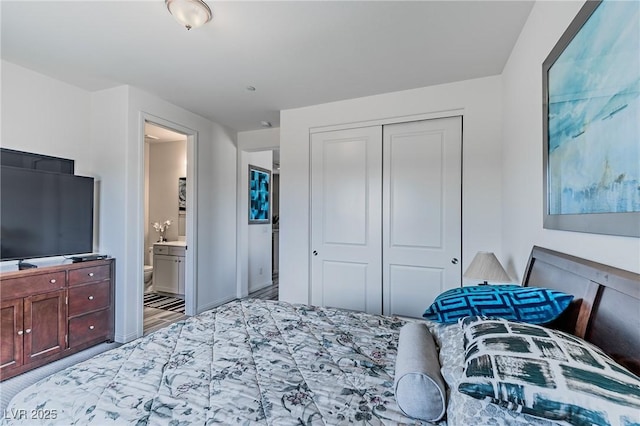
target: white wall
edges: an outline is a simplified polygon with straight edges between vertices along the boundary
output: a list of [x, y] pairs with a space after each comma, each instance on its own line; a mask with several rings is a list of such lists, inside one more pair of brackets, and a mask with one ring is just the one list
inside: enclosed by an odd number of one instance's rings
[[254, 151], [272, 149], [277, 149], [280, 145], [280, 128], [270, 128], [258, 130], [238, 132], [237, 137], [239, 150], [250, 151]]
[[[143, 183], [144, 117], [156, 117], [176, 125], [176, 129], [184, 128], [186, 133], [192, 132], [197, 135], [197, 145], [188, 147], [198, 151], [188, 153], [188, 157], [197, 174], [197, 204], [196, 208], [197, 234], [193, 233], [193, 241], [188, 241], [188, 247], [196, 248], [195, 269], [195, 312], [199, 312], [235, 298], [235, 254], [236, 250], [235, 221], [235, 179], [236, 173], [235, 164], [236, 152], [234, 132], [204, 118], [196, 115], [136, 88], [130, 87], [127, 109], [127, 139], [125, 144], [118, 148], [127, 160], [127, 184], [124, 189], [127, 195], [126, 221], [132, 229], [125, 235], [127, 247], [125, 259], [132, 264], [127, 268], [126, 282], [141, 282], [143, 262]], [[127, 288], [126, 309], [135, 310], [142, 306], [142, 293], [136, 284]], [[130, 330], [141, 330], [142, 315], [140, 310], [137, 327], [125, 326]], [[187, 298], [187, 310], [189, 310], [189, 298]], [[195, 225], [187, 223], [187, 227]]]
[[[236, 298], [236, 253], [237, 249], [236, 228], [237, 176], [236, 163], [237, 156], [236, 141], [236, 133], [216, 123], [211, 124], [211, 138], [206, 142], [199, 145], [198, 158], [198, 248], [199, 252], [198, 299], [197, 313]], [[189, 209], [189, 194], [187, 194], [187, 209]]]
[[542, 63], [583, 4], [581, 1], [561, 2], [539, 2], [535, 4], [503, 72], [503, 149], [502, 160], [504, 172], [503, 183], [503, 252], [507, 263], [517, 270], [520, 281], [532, 246], [537, 245], [640, 273], [640, 238], [633, 238], [543, 229], [543, 200]]
[[[195, 310], [199, 312], [236, 297], [236, 160], [235, 133], [226, 128], [132, 87], [126, 86], [90, 93], [3, 60], [2, 65], [2, 147], [75, 159], [77, 173], [95, 177], [98, 197], [97, 252], [116, 257], [116, 340], [122, 342], [138, 337], [142, 331], [142, 286], [144, 239], [144, 171], [143, 114], [152, 115], [193, 131], [198, 136], [197, 152], [189, 152], [190, 158], [197, 159], [197, 215], [198, 227], [195, 266]], [[5, 262], [2, 267], [15, 267], [15, 262]]]
[[[248, 291], [251, 292], [261, 289], [272, 284], [272, 223], [267, 224], [254, 224], [248, 225]], [[260, 167], [268, 170], [272, 170], [272, 151], [259, 151], [255, 152], [244, 153], [243, 160], [243, 168], [245, 176], [239, 187], [248, 189], [248, 166], [251, 165]], [[243, 210], [245, 218], [243, 222], [248, 223], [248, 190], [244, 192], [245, 201], [243, 204], [247, 207]]]
[[90, 122], [91, 132], [90, 144], [94, 155], [94, 166], [100, 180], [100, 202], [98, 208], [100, 212], [100, 218], [97, 223], [100, 235], [98, 252], [116, 258], [115, 277], [115, 341], [123, 342], [136, 337], [135, 329], [130, 329], [138, 324], [138, 309], [127, 304], [127, 299], [131, 297], [129, 290], [134, 288], [136, 281], [128, 278], [127, 268], [132, 268], [131, 263], [127, 261], [127, 247], [126, 236], [131, 233], [124, 213], [127, 208], [125, 188], [127, 184], [126, 178], [127, 170], [126, 158], [119, 149], [112, 149], [126, 144], [127, 132], [127, 110], [126, 105], [129, 92], [128, 87], [123, 86], [112, 89], [105, 90], [91, 94]]
[[[272, 170], [273, 149], [277, 149], [280, 144], [280, 128], [275, 128], [252, 131], [238, 132], [237, 137], [238, 144], [237, 169], [237, 221], [238, 225], [237, 234], [237, 297], [245, 297], [250, 292], [272, 283], [272, 266], [271, 262], [272, 250], [271, 240], [272, 224], [266, 225], [248, 225], [248, 163]], [[259, 273], [262, 267], [262, 274]]]
[[158, 142], [146, 143], [149, 147], [149, 181], [148, 185], [149, 191], [149, 219], [145, 224], [148, 230], [149, 237], [145, 244], [145, 248], [157, 241], [160, 234], [150, 225], [154, 222], [162, 223], [166, 220], [170, 220], [171, 224], [165, 234], [167, 240], [172, 241], [178, 240], [179, 209], [178, 204], [178, 182], [180, 177], [186, 177], [187, 160], [186, 156], [187, 150], [187, 144], [186, 139], [159, 143]]
[[2, 60], [2, 110], [1, 147], [48, 155], [74, 159], [76, 174], [92, 176], [94, 159], [90, 141], [90, 94], [81, 89], [37, 73], [9, 62]]
[[500, 259], [501, 251], [501, 119], [501, 77], [490, 77], [379, 95], [284, 111], [281, 112], [280, 179], [280, 299], [293, 302], [309, 303], [309, 131], [315, 128], [338, 125], [350, 125], [370, 121], [400, 120], [417, 116], [433, 117], [463, 114], [463, 242], [462, 265], [464, 271], [478, 250], [494, 251]]

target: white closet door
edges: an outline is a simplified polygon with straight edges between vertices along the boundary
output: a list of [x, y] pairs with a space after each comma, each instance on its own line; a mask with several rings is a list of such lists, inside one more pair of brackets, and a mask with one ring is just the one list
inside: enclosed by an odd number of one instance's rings
[[312, 229], [311, 280], [311, 304], [336, 307], [380, 314], [382, 307], [381, 276], [381, 243], [382, 127], [376, 126], [362, 128], [313, 134], [311, 138], [311, 225]]
[[383, 147], [384, 152], [383, 189], [383, 313], [419, 317], [439, 293], [446, 289], [460, 286], [461, 274], [460, 254], [461, 246], [461, 117], [448, 118], [397, 124], [384, 126]]

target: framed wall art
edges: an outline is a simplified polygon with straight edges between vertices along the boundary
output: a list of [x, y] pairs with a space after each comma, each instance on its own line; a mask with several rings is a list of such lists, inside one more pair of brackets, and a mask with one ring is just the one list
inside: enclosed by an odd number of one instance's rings
[[587, 1], [543, 63], [544, 228], [636, 237], [640, 235], [640, 1]]
[[249, 216], [248, 224], [269, 224], [271, 220], [270, 211], [270, 197], [271, 175], [271, 171], [253, 165], [249, 165], [249, 206], [248, 210]]
[[179, 177], [178, 184], [178, 201], [179, 211], [182, 212], [186, 211], [186, 177]]

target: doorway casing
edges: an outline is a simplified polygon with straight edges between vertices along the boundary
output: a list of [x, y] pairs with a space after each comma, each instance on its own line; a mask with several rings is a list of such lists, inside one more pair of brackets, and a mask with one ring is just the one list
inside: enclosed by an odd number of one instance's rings
[[[196, 315], [196, 285], [197, 257], [196, 253], [197, 243], [197, 158], [198, 132], [185, 126], [145, 112], [141, 112], [139, 123], [139, 156], [141, 160], [140, 171], [138, 178], [139, 186], [143, 190], [139, 193], [144, 194], [145, 137], [144, 132], [146, 122], [186, 135], [187, 139], [187, 176], [186, 197], [187, 201], [186, 212], [186, 234], [187, 247], [185, 261], [185, 314], [190, 315]], [[138, 284], [143, 281], [144, 254], [146, 249], [144, 245], [144, 233], [145, 225], [144, 213], [145, 209], [144, 202], [144, 197], [138, 197], [137, 209], [138, 213], [138, 236], [141, 240], [139, 254], [136, 267], [140, 274]], [[135, 317], [137, 321], [137, 336], [143, 336], [143, 297], [144, 290], [142, 285], [138, 285], [136, 291], [138, 303], [136, 303], [138, 310]]]
[[236, 206], [237, 227], [236, 264], [236, 296], [239, 298], [246, 297], [249, 293], [249, 258], [248, 235], [249, 229], [247, 212], [246, 208], [247, 188], [242, 186], [241, 183], [246, 177], [247, 170], [243, 168], [244, 160], [247, 154], [254, 152], [280, 150], [280, 128], [272, 128], [260, 130], [243, 132], [238, 133], [237, 156], [237, 186], [236, 197], [237, 201]]

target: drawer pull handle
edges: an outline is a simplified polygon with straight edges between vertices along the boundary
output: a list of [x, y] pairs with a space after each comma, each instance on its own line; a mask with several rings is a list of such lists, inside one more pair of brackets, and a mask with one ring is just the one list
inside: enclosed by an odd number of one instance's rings
[[55, 284], [56, 283], [56, 279], [52, 279], [51, 278], [50, 283]]
[[94, 296], [90, 295], [92, 296], [88, 296], [88, 300], [94, 300]]
[[20, 330], [16, 333], [19, 335], [23, 335], [23, 331], [21, 330]]
[[25, 332], [27, 334], [31, 333], [31, 329], [26, 329]]
[[95, 327], [96, 326], [93, 325], [89, 326], [89, 330], [93, 330]]
[[92, 272], [88, 274], [89, 277], [93, 277], [94, 275], [94, 273]]

